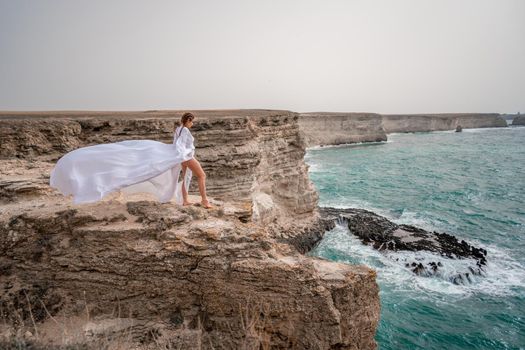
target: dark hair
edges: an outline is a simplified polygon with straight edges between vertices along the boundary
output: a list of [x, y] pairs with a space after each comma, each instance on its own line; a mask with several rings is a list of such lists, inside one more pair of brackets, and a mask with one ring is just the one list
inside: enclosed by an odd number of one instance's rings
[[187, 112], [183, 114], [181, 118], [181, 124], [184, 125], [188, 120], [192, 120], [194, 119], [194, 115], [192, 113], [188, 112]]

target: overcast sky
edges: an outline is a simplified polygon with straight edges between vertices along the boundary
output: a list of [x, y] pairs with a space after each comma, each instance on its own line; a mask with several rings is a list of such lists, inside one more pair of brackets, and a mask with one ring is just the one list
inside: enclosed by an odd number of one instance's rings
[[282, 0], [138, 1], [88, 0], [82, 1], [0, 0], [0, 110], [127, 110], [253, 108], [286, 109], [297, 111], [340, 111], [394, 113], [474, 112], [525, 113], [525, 0], [392, 0], [332, 1]]

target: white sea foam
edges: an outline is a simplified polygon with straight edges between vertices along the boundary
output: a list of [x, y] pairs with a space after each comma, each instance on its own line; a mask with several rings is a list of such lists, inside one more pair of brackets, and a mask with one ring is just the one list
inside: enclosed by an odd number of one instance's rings
[[389, 136], [397, 136], [411, 134], [420, 134], [439, 133], [455, 133], [455, 130], [437, 130], [435, 131], [421, 131], [403, 132], [396, 132], [387, 134], [387, 138]]
[[392, 211], [375, 207], [367, 201], [348, 198], [344, 196], [340, 196], [340, 198], [333, 198], [322, 203], [321, 206], [326, 207], [331, 207], [340, 209], [355, 208], [364, 209], [385, 217], [395, 223], [400, 225], [403, 224], [416, 226], [427, 230], [428, 231], [435, 231], [438, 224], [433, 222], [428, 218], [423, 218], [419, 217], [420, 214], [403, 209], [400, 215], [393, 214]]
[[[337, 224], [334, 229], [326, 233], [325, 237], [318, 247], [309, 254], [324, 256], [328, 255], [333, 258], [334, 253], [339, 261], [355, 264], [365, 264], [377, 270], [379, 282], [397, 290], [421, 291], [447, 295], [466, 296], [476, 293], [486, 294], [495, 296], [508, 295], [514, 295], [516, 289], [525, 287], [525, 267], [500, 248], [483, 246], [488, 252], [487, 263], [481, 276], [474, 275], [469, 273], [470, 282], [465, 279], [459, 285], [452, 282], [455, 276], [469, 272], [469, 267], [476, 267], [475, 259], [451, 259], [432, 253], [424, 251], [414, 252], [404, 251], [394, 252], [388, 251], [380, 252], [367, 245], [362, 244], [358, 238], [352, 235], [344, 224]], [[422, 263], [425, 267], [430, 262], [442, 263], [437, 274], [431, 277], [418, 276], [412, 270], [411, 262]], [[406, 266], [407, 262], [410, 266]]]
[[364, 142], [346, 143], [334, 145], [316, 146], [307, 147], [305, 151], [316, 150], [322, 150], [332, 148], [353, 147], [362, 146], [375, 145], [379, 145], [389, 142], [387, 141], [376, 141], [372, 142]]
[[403, 211], [399, 218], [391, 220], [398, 224], [402, 224], [416, 226], [424, 229], [428, 231], [433, 231], [436, 227], [435, 223], [429, 223], [429, 219], [427, 218], [424, 219], [419, 216], [420, 214], [411, 211], [403, 210]]
[[481, 279], [477, 285], [477, 289], [481, 290], [488, 294], [495, 295], [511, 295], [515, 293], [517, 288], [525, 288], [525, 266], [517, 260], [504, 248], [491, 245], [487, 246], [475, 241], [470, 242], [476, 246], [481, 246], [487, 250], [487, 264], [485, 268], [487, 278]]
[[331, 207], [340, 209], [353, 208], [365, 209], [386, 217], [391, 217], [391, 213], [385, 210], [372, 206], [369, 202], [362, 200], [355, 199], [344, 196], [343, 195], [339, 196], [336, 194], [338, 197], [323, 201], [319, 206], [326, 207]]
[[495, 127], [479, 128], [475, 128], [463, 129], [463, 132], [472, 133], [477, 133], [481, 132], [494, 130], [509, 131], [515, 131], [520, 129], [525, 130], [525, 128], [515, 127], [517, 126], [512, 126], [510, 127]]
[[321, 164], [308, 161], [305, 160], [308, 165], [308, 172], [311, 173], [320, 172], [324, 169], [323, 168]]
[[[519, 128], [519, 127], [509, 125], [508, 127], [496, 127], [474, 128], [463, 128], [461, 132], [474, 133], [493, 130], [515, 130]], [[445, 133], [452, 133], [450, 134], [456, 133], [455, 129], [451, 129], [453, 130], [445, 130], [425, 131], [403, 132], [401, 132], [389, 133], [388, 136], [394, 136], [412, 134], [426, 134], [430, 133], [434, 134], [434, 133], [438, 134]], [[524, 129], [525, 131], [525, 128], [521, 128]]]

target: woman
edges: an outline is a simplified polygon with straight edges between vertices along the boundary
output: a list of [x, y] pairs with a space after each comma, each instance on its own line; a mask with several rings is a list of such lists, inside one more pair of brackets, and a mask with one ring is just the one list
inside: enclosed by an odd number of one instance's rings
[[[183, 177], [181, 189], [182, 189], [183, 205], [191, 205], [188, 199], [187, 187], [185, 184], [186, 174], [189, 167], [190, 175], [190, 180], [192, 172], [197, 176], [198, 180], [199, 191], [202, 199], [200, 204], [207, 209], [212, 208], [207, 198], [205, 183], [206, 176], [199, 162], [195, 159], [193, 150], [192, 154], [192, 158], [186, 161], [182, 162], [182, 177]], [[194, 139], [189, 130], [193, 125], [194, 116], [190, 113], [185, 113], [181, 119], [181, 125], [176, 129], [175, 133], [174, 144], [176, 143], [177, 137], [181, 138], [188, 148], [195, 149], [193, 143]]]
[[[96, 202], [108, 194], [120, 190], [125, 193], [147, 192], [156, 196], [161, 203], [169, 202], [174, 196], [177, 204], [190, 205], [187, 194], [193, 171], [199, 179], [199, 188], [202, 198], [201, 204], [207, 209], [212, 208], [206, 196], [205, 185], [205, 175], [199, 163], [194, 157], [195, 148], [193, 144], [193, 138], [188, 128], [192, 126], [194, 117], [191, 113], [185, 113], [181, 119], [181, 125], [174, 134], [173, 144], [167, 144], [152, 140], [130, 140], [84, 147], [72, 151], [60, 158], [51, 172], [50, 185], [65, 195], [73, 195], [73, 203], [79, 203]], [[183, 170], [183, 180], [179, 182], [179, 174]]]

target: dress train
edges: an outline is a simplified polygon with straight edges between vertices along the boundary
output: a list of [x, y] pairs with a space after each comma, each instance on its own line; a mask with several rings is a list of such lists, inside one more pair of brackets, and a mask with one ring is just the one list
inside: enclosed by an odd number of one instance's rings
[[151, 140], [130, 140], [84, 147], [72, 151], [60, 158], [51, 172], [50, 181], [51, 187], [58, 189], [63, 195], [73, 195], [73, 203], [78, 204], [98, 201], [108, 194], [120, 190], [124, 193], [133, 193], [142, 192], [154, 194], [161, 203], [169, 202], [174, 197], [177, 204], [183, 204], [182, 191], [183, 182], [187, 192], [190, 185], [192, 174], [191, 170], [187, 167], [184, 182], [180, 175], [182, 168], [181, 163], [194, 157], [193, 137], [185, 127], [178, 137], [174, 137], [173, 145]]

